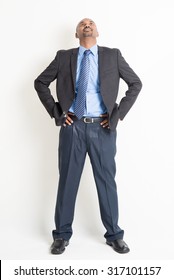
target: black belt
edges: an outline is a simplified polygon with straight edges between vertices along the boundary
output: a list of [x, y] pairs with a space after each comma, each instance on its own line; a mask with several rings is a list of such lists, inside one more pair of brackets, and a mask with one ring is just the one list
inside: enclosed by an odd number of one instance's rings
[[[98, 123], [103, 122], [101, 121], [107, 118], [104, 117], [84, 117], [79, 120], [79, 121], [83, 121], [85, 123], [89, 124], [94, 123]], [[74, 121], [78, 121], [78, 119], [75, 115], [73, 115], [69, 114], [70, 118]]]

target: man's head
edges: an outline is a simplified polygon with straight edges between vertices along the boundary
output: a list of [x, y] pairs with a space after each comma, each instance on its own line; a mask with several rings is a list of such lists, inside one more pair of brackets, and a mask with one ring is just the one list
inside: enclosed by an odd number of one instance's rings
[[76, 34], [75, 32], [76, 39], [77, 37], [80, 41], [86, 38], [91, 38], [95, 39], [99, 36], [96, 25], [94, 21], [88, 18], [85, 18], [81, 20], [78, 24], [76, 28]]

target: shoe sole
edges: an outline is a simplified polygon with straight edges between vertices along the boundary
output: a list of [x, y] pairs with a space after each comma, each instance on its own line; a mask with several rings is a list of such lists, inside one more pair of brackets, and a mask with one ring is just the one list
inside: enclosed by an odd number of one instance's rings
[[65, 251], [65, 247], [64, 250], [60, 251], [58, 251], [54, 249], [51, 250], [51, 254], [55, 255], [59, 255], [63, 253]]

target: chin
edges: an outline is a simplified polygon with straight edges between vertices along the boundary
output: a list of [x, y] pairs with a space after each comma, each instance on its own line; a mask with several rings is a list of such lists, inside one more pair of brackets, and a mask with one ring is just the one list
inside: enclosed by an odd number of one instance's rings
[[83, 37], [92, 37], [92, 33], [86, 34], [87, 33], [83, 34]]

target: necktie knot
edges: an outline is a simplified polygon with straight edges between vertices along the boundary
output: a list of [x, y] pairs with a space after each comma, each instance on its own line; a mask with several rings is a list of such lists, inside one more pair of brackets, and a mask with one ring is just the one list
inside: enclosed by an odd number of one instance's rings
[[84, 55], [87, 56], [92, 52], [90, 51], [92, 50], [88, 49], [84, 51]]

